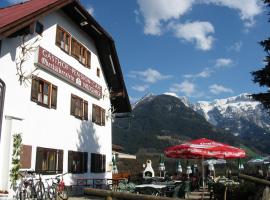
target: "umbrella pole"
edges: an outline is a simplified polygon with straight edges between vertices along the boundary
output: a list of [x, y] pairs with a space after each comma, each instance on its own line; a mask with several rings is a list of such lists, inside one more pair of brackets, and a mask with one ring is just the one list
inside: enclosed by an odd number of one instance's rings
[[204, 199], [205, 183], [203, 182], [205, 181], [204, 172], [204, 167], [203, 163], [204, 159], [204, 156], [202, 156], [201, 165], [202, 163], [202, 180], [203, 188], [202, 199]]

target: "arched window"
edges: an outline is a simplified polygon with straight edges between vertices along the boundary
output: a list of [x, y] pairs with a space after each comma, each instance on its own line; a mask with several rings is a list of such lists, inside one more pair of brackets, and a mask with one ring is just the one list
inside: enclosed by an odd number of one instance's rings
[[5, 84], [0, 78], [0, 141], [1, 139], [1, 134], [2, 124], [3, 112], [4, 104], [5, 92], [5, 87], [6, 89]]

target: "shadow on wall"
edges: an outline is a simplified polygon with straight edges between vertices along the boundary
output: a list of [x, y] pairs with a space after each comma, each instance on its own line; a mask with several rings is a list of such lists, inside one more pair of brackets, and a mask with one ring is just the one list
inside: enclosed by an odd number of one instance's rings
[[79, 177], [84, 178], [95, 178], [97, 177], [102, 179], [105, 178], [105, 173], [93, 174], [90, 176], [89, 177], [89, 173], [91, 173], [91, 153], [99, 153], [101, 147], [98, 141], [99, 139], [96, 135], [96, 131], [94, 127], [93, 128], [93, 123], [90, 121], [82, 121], [80, 127], [81, 128], [77, 130], [78, 137], [78, 141], [77, 146], [78, 151], [84, 152], [88, 152], [88, 162], [87, 173], [72, 175], [72, 179], [74, 180]]
[[96, 153], [100, 151], [100, 145], [98, 142], [98, 138], [96, 135], [96, 131], [93, 126], [93, 123], [90, 121], [82, 121], [81, 125], [79, 130], [77, 130], [78, 137], [78, 141], [79, 141], [77, 145], [77, 149], [80, 150], [86, 151], [90, 153]]

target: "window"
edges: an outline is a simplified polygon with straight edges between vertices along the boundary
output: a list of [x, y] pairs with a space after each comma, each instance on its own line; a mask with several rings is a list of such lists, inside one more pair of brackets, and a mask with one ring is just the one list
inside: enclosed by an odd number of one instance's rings
[[20, 156], [20, 160], [21, 168], [31, 168], [31, 164], [32, 152], [32, 146], [28, 145], [22, 145], [22, 150]]
[[35, 32], [39, 34], [40, 35], [42, 35], [44, 28], [43, 24], [42, 24], [38, 21], [37, 20], [35, 27]]
[[51, 174], [62, 173], [63, 171], [63, 150], [53, 149], [38, 147], [37, 146], [36, 159], [36, 171], [41, 173], [44, 174]]
[[68, 172], [73, 173], [87, 173], [88, 161], [88, 153], [86, 152], [82, 152], [68, 151]]
[[56, 45], [60, 47], [63, 50], [68, 53], [70, 52], [70, 41], [71, 37], [69, 33], [68, 33], [63, 29], [61, 27], [57, 26], [56, 37]]
[[106, 171], [106, 155], [92, 153], [91, 156], [91, 172], [94, 173], [102, 173]]
[[71, 47], [71, 55], [75, 58], [81, 63], [88, 68], [90, 68], [90, 66], [91, 56], [90, 51], [89, 51], [81, 44], [74, 38], [72, 38]]
[[88, 102], [79, 97], [76, 96], [72, 94], [71, 97], [71, 115], [72, 115], [83, 120], [88, 120]]
[[91, 67], [91, 55], [90, 51], [74, 38], [66, 31], [62, 28], [58, 26], [57, 25], [56, 38], [56, 45], [62, 49], [69, 54], [70, 54], [82, 64], [86, 67], [89, 68]]
[[101, 69], [97, 68], [97, 76], [100, 77], [100, 70]]
[[32, 80], [31, 99], [33, 101], [38, 103], [39, 104], [47, 107], [56, 109], [57, 105], [57, 86], [53, 85], [49, 82], [37, 77], [33, 77]]
[[104, 126], [105, 126], [105, 109], [102, 108], [94, 104], [93, 103], [92, 114], [92, 122], [93, 122], [99, 125]]

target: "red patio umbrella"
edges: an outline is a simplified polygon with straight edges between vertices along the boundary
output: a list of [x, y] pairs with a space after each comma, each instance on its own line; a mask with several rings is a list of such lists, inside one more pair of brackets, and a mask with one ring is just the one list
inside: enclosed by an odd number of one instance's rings
[[238, 148], [222, 143], [211, 140], [204, 138], [200, 138], [202, 139], [193, 140], [189, 142], [174, 146], [169, 147], [164, 150], [165, 154], [167, 157], [176, 158], [191, 159], [210, 158], [220, 158], [224, 159], [233, 158], [241, 158], [245, 157], [245, 151], [242, 149]]
[[[224, 159], [231, 158], [241, 158], [245, 157], [245, 151], [242, 149], [238, 148], [222, 143], [211, 140], [204, 138], [200, 138], [202, 139], [193, 140], [189, 142], [174, 146], [173, 146], [166, 148], [164, 152], [167, 157], [175, 158], [190, 159], [202, 159], [202, 162], [203, 163], [204, 158], [220, 158]], [[204, 187], [204, 171], [203, 164], [202, 164], [203, 184], [203, 189]]]

